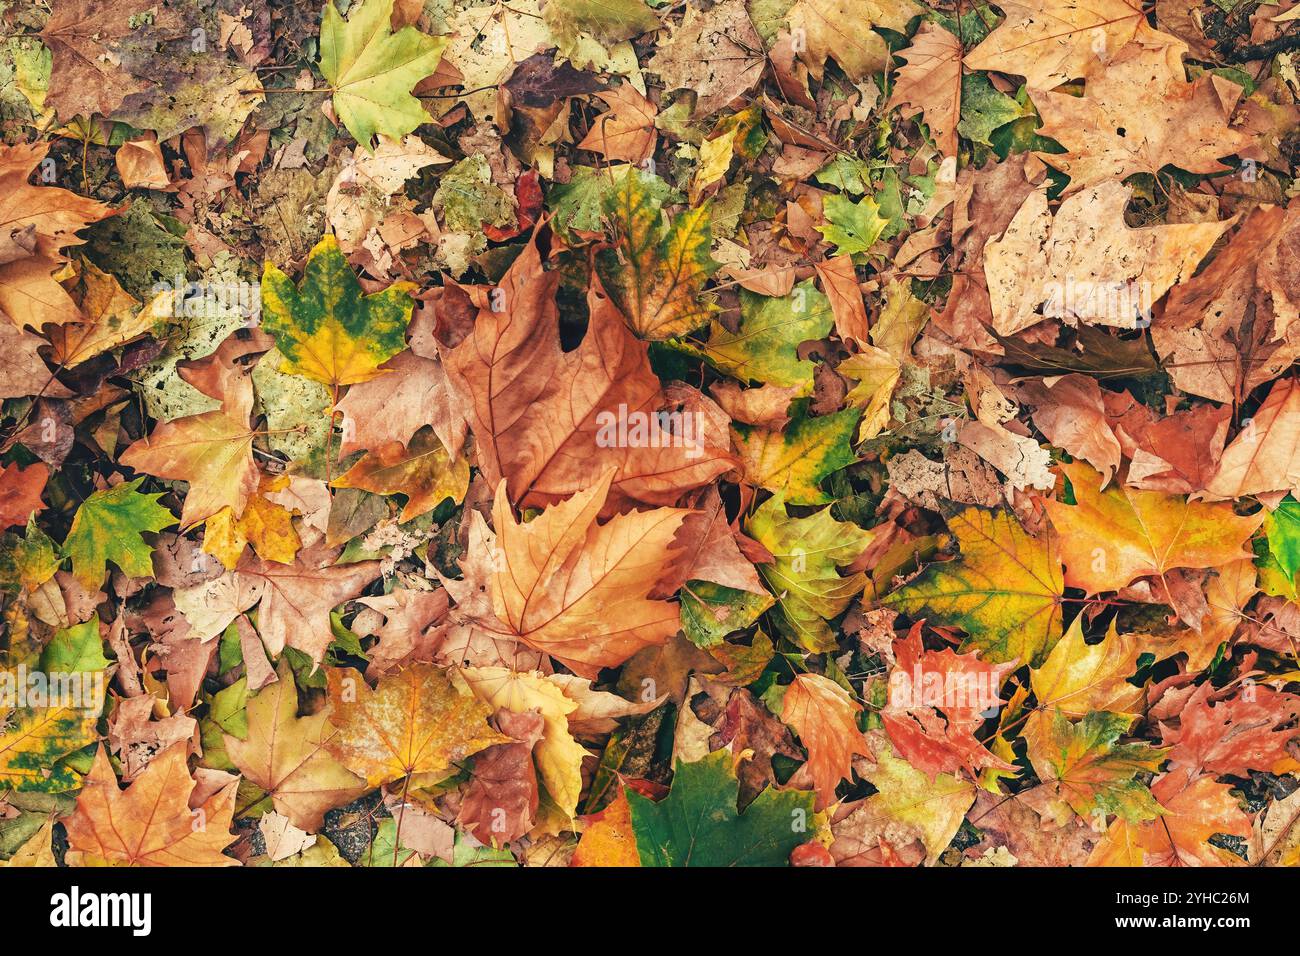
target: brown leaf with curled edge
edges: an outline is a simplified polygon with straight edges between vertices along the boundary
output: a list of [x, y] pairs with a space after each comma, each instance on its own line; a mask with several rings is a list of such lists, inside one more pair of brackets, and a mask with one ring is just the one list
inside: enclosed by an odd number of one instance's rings
[[925, 22], [915, 35], [911, 46], [899, 53], [907, 62], [898, 72], [897, 82], [886, 108], [910, 105], [909, 115], [921, 112], [941, 153], [945, 156], [957, 157], [957, 125], [960, 117], [962, 76], [962, 44], [956, 35], [933, 23]]
[[56, 379], [39, 354], [40, 347], [47, 344], [44, 340], [7, 322], [0, 322], [0, 398], [8, 398], [40, 395], [52, 398], [70, 398], [73, 393]]
[[293, 564], [268, 562], [250, 552], [246, 553], [233, 575], [240, 587], [260, 590], [258, 630], [271, 656], [278, 656], [287, 645], [307, 654], [316, 666], [320, 664], [333, 637], [328, 613], [339, 604], [356, 596], [380, 574], [380, 561], [368, 561], [339, 565], [335, 563], [342, 549], [330, 549], [319, 544], [299, 552]]
[[46, 102], [58, 111], [60, 120], [68, 124], [79, 114], [89, 119], [95, 112], [107, 116], [117, 109], [128, 95], [145, 92], [156, 87], [156, 79], [134, 75], [123, 68], [121, 62], [128, 37], [140, 48], [187, 33], [178, 12], [156, 0], [71, 0], [57, 5], [40, 34], [52, 55], [51, 83]]
[[270, 797], [276, 809], [296, 826], [313, 833], [321, 829], [326, 811], [348, 803], [365, 791], [365, 782], [333, 758], [324, 746], [334, 734], [325, 711], [309, 716], [298, 717], [299, 699], [293, 673], [286, 658], [281, 658], [276, 679], [247, 702], [247, 736], [243, 739], [227, 734], [223, 735], [226, 751], [247, 780], [261, 789]]
[[1039, 134], [1055, 139], [1068, 150], [1065, 154], [1041, 153], [1039, 158], [1071, 177], [1066, 195], [1107, 182], [1116, 182], [1138, 172], [1154, 174], [1167, 164], [1193, 173], [1212, 174], [1226, 170], [1218, 159], [1247, 149], [1254, 137], [1228, 124], [1243, 89], [1229, 80], [1209, 73], [1188, 84], [1182, 62], [1185, 45], [1178, 41], [1173, 44], [1131, 42], [1104, 65], [1095, 63], [1088, 74], [1084, 97], [1033, 90], [1032, 98], [1044, 120]]
[[[597, 286], [588, 291], [590, 322], [579, 347], [565, 353], [560, 347], [558, 307], [555, 298], [561, 275], [544, 271], [535, 243], [529, 242], [496, 288], [465, 287], [479, 312], [470, 336], [446, 354], [446, 369], [470, 400], [469, 419], [474, 432], [479, 465], [490, 486], [505, 478], [511, 502], [525, 508], [549, 505], [595, 484], [604, 469], [616, 469], [606, 514], [629, 502], [674, 505], [685, 491], [704, 485], [731, 467], [734, 460], [727, 449], [703, 447], [703, 442], [665, 429], [657, 415], [666, 403], [660, 382], [650, 367], [646, 345], [630, 332], [608, 296]], [[633, 426], [643, 426], [645, 438], [619, 440], [620, 421], [629, 435]]]
[[1150, 335], [1157, 351], [1166, 362], [1173, 382], [1182, 390], [1220, 402], [1242, 402], [1250, 392], [1284, 372], [1300, 355], [1300, 284], [1293, 264], [1300, 253], [1300, 202], [1293, 200], [1285, 207], [1263, 205], [1254, 209], [1202, 273], [1171, 290], [1164, 312], [1154, 321]]
[[629, 83], [624, 83], [611, 90], [595, 94], [609, 106], [609, 111], [594, 118], [586, 137], [578, 144], [578, 148], [597, 152], [609, 160], [640, 164], [653, 155], [657, 139], [656, 124], [658, 113], [657, 108]]
[[[188, 744], [178, 742], [154, 758], [135, 781], [121, 791], [104, 747], [98, 748], [91, 771], [86, 777], [73, 814], [64, 820], [69, 846], [67, 864], [75, 866], [236, 866], [239, 861], [220, 852], [236, 839], [231, 830], [237, 785], [234, 779], [194, 808], [190, 804], [195, 785], [187, 766]], [[194, 826], [195, 819], [203, 819], [203, 826]]]
[[462, 801], [458, 822], [483, 843], [498, 846], [520, 839], [533, 828], [539, 801], [537, 775], [533, 762], [532, 748], [544, 737], [545, 720], [539, 712], [516, 713], [501, 709], [494, 718], [498, 729], [514, 741], [492, 745], [474, 758], [470, 782]]
[[1001, 7], [1008, 16], [989, 37], [967, 55], [965, 62], [970, 69], [995, 70], [1025, 76], [1031, 88], [1049, 90], [1069, 80], [1084, 77], [1101, 62], [1103, 57], [1121, 49], [1135, 38], [1144, 43], [1170, 45], [1174, 53], [1181, 55], [1179, 40], [1148, 27], [1144, 6], [1137, 0], [1010, 0]]
[[1131, 460], [1125, 480], [1130, 487], [1176, 494], [1186, 494], [1204, 490], [1216, 473], [1226, 440], [1232, 413], [1232, 407], [1203, 404], [1157, 419], [1148, 407], [1139, 403], [1128, 393], [1103, 392], [1103, 398], [1109, 429], [1119, 442], [1123, 455]]
[[1128, 228], [1123, 213], [1132, 189], [1110, 180], [1066, 198], [1054, 215], [1048, 209], [1046, 190], [1041, 187], [1029, 195], [1000, 238], [987, 242], [984, 252], [984, 267], [993, 314], [993, 327], [999, 335], [1010, 336], [1051, 316], [1072, 324], [1096, 324], [1130, 329], [1138, 327], [1140, 311], [1147, 310], [1172, 287], [1189, 276], [1233, 221]]
[[1250, 686], [1229, 698], [1211, 702], [1212, 686], [1208, 682], [1199, 686], [1179, 714], [1177, 728], [1161, 722], [1162, 745], [1171, 746], [1169, 772], [1181, 771], [1191, 780], [1202, 774], [1247, 777], [1249, 770], [1283, 773], [1297, 769], [1295, 758], [1290, 754], [1289, 744], [1300, 732], [1293, 723], [1300, 714], [1300, 697], [1263, 686]]
[[674, 536], [690, 511], [667, 508], [618, 515], [601, 524], [595, 523], [611, 488], [612, 469], [600, 477], [592, 487], [550, 507], [528, 523], [515, 521], [503, 483], [498, 487], [493, 510], [500, 560], [492, 579], [492, 599], [495, 616], [526, 644], [553, 657], [581, 676], [594, 679], [601, 668], [619, 665], [643, 648], [663, 644], [679, 629], [677, 604], [649, 598], [671, 563], [679, 559]]
[[0, 308], [19, 328], [30, 327], [39, 329], [48, 323], [59, 324], [79, 319], [78, 307], [52, 274], [66, 259], [60, 252], [62, 248], [82, 242], [76, 232], [114, 213], [108, 206], [64, 189], [51, 186], [31, 186], [28, 178], [45, 162], [49, 143], [21, 144], [0, 147], [0, 221], [7, 229], [23, 229], [32, 225], [36, 239], [34, 254], [0, 265]]
[[228, 507], [237, 518], [258, 486], [259, 471], [252, 452], [255, 433], [249, 422], [253, 401], [253, 391], [249, 370], [239, 365], [238, 360], [251, 351], [265, 350], [267, 343], [257, 336], [248, 341], [232, 334], [212, 356], [179, 371], [182, 378], [203, 393], [222, 401], [219, 409], [158, 424], [148, 436], [137, 441], [121, 454], [119, 461], [143, 473], [190, 482], [182, 505], [181, 528], [188, 528]]
[[797, 675], [785, 691], [781, 720], [795, 730], [808, 753], [807, 765], [817, 794], [817, 807], [821, 810], [837, 801], [835, 791], [840, 782], [850, 777], [854, 755], [872, 756], [866, 740], [857, 727], [856, 716], [862, 709], [840, 685], [821, 675], [803, 673]]
[[22, 469], [16, 462], [0, 467], [0, 530], [13, 526], [24, 524], [33, 513], [45, 508], [41, 495], [49, 476], [49, 469], [39, 462]]

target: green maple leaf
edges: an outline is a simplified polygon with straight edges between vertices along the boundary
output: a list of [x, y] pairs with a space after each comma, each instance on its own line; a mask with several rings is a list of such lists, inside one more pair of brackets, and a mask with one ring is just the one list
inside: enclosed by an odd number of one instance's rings
[[798, 284], [785, 297], [769, 297], [742, 289], [740, 293], [741, 317], [738, 330], [734, 332], [716, 320], [711, 324], [708, 342], [700, 346], [682, 345], [683, 349], [703, 358], [719, 370], [742, 382], [753, 381], [785, 387], [797, 387], [804, 396], [812, 391], [815, 363], [798, 358], [798, 347], [802, 342], [826, 337], [834, 324], [829, 298], [817, 290], [810, 279]]
[[628, 172], [603, 199], [604, 216], [617, 228], [618, 239], [614, 248], [602, 251], [597, 258], [597, 270], [606, 288], [627, 319], [629, 325], [642, 339], [661, 340], [688, 333], [704, 324], [718, 309], [718, 305], [701, 295], [705, 281], [720, 266], [708, 254], [712, 243], [709, 204], [678, 214], [665, 224], [662, 209], [664, 194], [663, 180], [643, 171]]
[[1296, 596], [1296, 578], [1300, 568], [1300, 503], [1289, 495], [1265, 519], [1263, 526], [1265, 536], [1261, 545], [1255, 549], [1260, 553], [1255, 562], [1261, 572], [1261, 585], [1266, 593], [1294, 600]]
[[1134, 715], [1092, 711], [1082, 721], [1072, 722], [1057, 710], [1050, 722], [1042, 745], [1050, 770], [1046, 777], [1055, 784], [1063, 799], [1082, 817], [1092, 813], [1117, 814], [1133, 823], [1157, 817], [1161, 811], [1147, 785], [1135, 779], [1137, 773], [1156, 772], [1169, 752], [1143, 743], [1119, 744], [1117, 740], [1133, 723]]
[[793, 849], [811, 838], [812, 793], [766, 789], [741, 814], [736, 811], [739, 787], [728, 750], [719, 750], [694, 763], [678, 762], [669, 794], [656, 803], [630, 789], [626, 791], [641, 865], [647, 867], [686, 867], [785, 866]]
[[382, 374], [378, 366], [405, 348], [405, 332], [413, 311], [413, 282], [397, 282], [380, 292], [363, 296], [359, 281], [340, 250], [333, 234], [327, 234], [309, 253], [302, 284], [299, 288], [272, 262], [266, 262], [262, 282], [262, 327], [275, 337], [284, 361], [282, 369], [334, 387], [365, 382]]
[[835, 255], [866, 253], [881, 235], [890, 222], [881, 216], [879, 207], [875, 200], [869, 197], [855, 203], [842, 195], [830, 195], [825, 198], [822, 208], [828, 225], [816, 227], [826, 240], [836, 245]]
[[160, 531], [177, 523], [177, 519], [157, 502], [163, 494], [142, 494], [138, 489], [144, 478], [92, 493], [78, 508], [63, 547], [63, 555], [71, 558], [74, 575], [87, 587], [96, 588], [103, 583], [107, 562], [111, 561], [129, 577], [152, 577], [153, 571], [151, 559], [153, 548], [142, 539], [142, 533]]
[[333, 88], [333, 105], [339, 118], [360, 144], [370, 151], [376, 132], [398, 140], [432, 118], [410, 91], [417, 83], [435, 72], [448, 41], [447, 37], [431, 37], [408, 25], [395, 33], [391, 30], [392, 0], [365, 0], [354, 6], [345, 22], [332, 2], [325, 8], [320, 37], [320, 70]]
[[103, 642], [100, 633], [98, 617], [93, 617], [84, 623], [57, 631], [43, 650], [40, 659], [40, 668], [46, 672], [79, 673], [101, 671], [110, 663], [103, 653]]
[[793, 518], [787, 515], [784, 498], [778, 494], [763, 504], [747, 522], [746, 532], [765, 546], [774, 558], [773, 562], [758, 566], [761, 575], [778, 600], [781, 613], [779, 622], [809, 652], [819, 653], [836, 647], [835, 636], [825, 620], [843, 612], [854, 597], [860, 594], [865, 583], [865, 575], [860, 573], [846, 577], [840, 576], [839, 567], [855, 560], [872, 540], [874, 534], [848, 522], [835, 521], [828, 507], [806, 518]]
[[962, 649], [978, 648], [983, 659], [992, 662], [1017, 661], [1039, 667], [1061, 636], [1061, 597], [1064, 587], [1056, 541], [1049, 534], [1036, 539], [1025, 532], [1013, 514], [970, 507], [951, 516], [948, 529], [956, 535], [962, 555], [957, 560], [936, 562], [883, 600], [884, 604], [906, 615], [965, 630], [967, 637]]
[[[824, 504], [833, 500], [819, 488], [820, 482], [833, 472], [858, 460], [851, 447], [851, 440], [861, 414], [861, 409], [851, 408], [828, 415], [807, 418], [802, 407], [785, 429], [775, 431], [739, 424], [732, 426], [745, 478], [768, 490], [782, 492], [789, 503], [800, 505]], [[795, 406], [806, 406], [808, 400], [800, 400]]]

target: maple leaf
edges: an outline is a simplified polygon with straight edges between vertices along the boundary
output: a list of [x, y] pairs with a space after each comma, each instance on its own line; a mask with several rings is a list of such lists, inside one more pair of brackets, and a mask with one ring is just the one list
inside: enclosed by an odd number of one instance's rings
[[1045, 188], [1030, 194], [999, 238], [989, 241], [984, 250], [984, 268], [993, 314], [993, 327], [999, 335], [1011, 335], [1043, 320], [1036, 310], [1042, 304], [1047, 312], [1072, 324], [1083, 322], [1130, 328], [1138, 327], [1139, 313], [1150, 309], [1170, 288], [1190, 275], [1232, 221], [1163, 225], [1129, 229], [1122, 215], [1132, 190], [1112, 180], [1075, 193], [1064, 200], [1054, 216], [1048, 210]]
[[302, 651], [317, 665], [322, 661], [332, 639], [328, 613], [341, 602], [355, 597], [380, 574], [379, 561], [364, 561], [351, 564], [336, 564], [341, 551], [318, 544], [297, 554], [294, 564], [283, 564], [247, 554], [228, 580], [230, 591], [243, 592], [246, 603], [241, 612], [259, 601], [258, 630], [269, 652], [276, 656], [287, 646]]
[[1068, 717], [1081, 718], [1096, 710], [1135, 716], [1142, 711], [1145, 698], [1144, 689], [1128, 681], [1138, 671], [1138, 659], [1143, 653], [1142, 645], [1132, 634], [1118, 634], [1113, 619], [1103, 640], [1092, 644], [1087, 643], [1082, 627], [1083, 615], [1078, 615], [1043, 663], [1031, 671], [1031, 684], [1040, 708], [1046, 713], [1060, 712]]
[[612, 801], [601, 811], [584, 817], [585, 827], [569, 864], [575, 867], [637, 867], [641, 865], [631, 814], [631, 810], [624, 787], [620, 787]]
[[180, 525], [184, 530], [228, 508], [235, 518], [242, 514], [260, 479], [253, 453], [254, 432], [248, 422], [254, 404], [250, 377], [234, 363], [250, 347], [232, 336], [212, 356], [178, 372], [182, 380], [222, 403], [219, 409], [158, 424], [148, 437], [140, 439], [120, 454], [120, 462], [144, 473], [188, 482], [190, 487], [183, 501]]
[[1070, 506], [1059, 500], [1044, 500], [1051, 522], [1060, 534], [1060, 551], [1066, 567], [1066, 584], [1084, 589], [1089, 595], [1121, 589], [1142, 576], [1163, 576], [1174, 569], [1219, 567], [1249, 554], [1245, 546], [1262, 522], [1265, 515], [1237, 516], [1230, 504], [1193, 502], [1178, 496], [1114, 486], [1100, 493], [1100, 476], [1089, 466], [1077, 462], [1060, 466], [1070, 483], [1076, 503]]
[[1177, 728], [1161, 723], [1162, 744], [1171, 748], [1169, 771], [1183, 770], [1190, 781], [1205, 773], [1217, 776], [1233, 775], [1246, 778], [1248, 770], [1278, 771], [1295, 765], [1288, 746], [1297, 732], [1290, 725], [1300, 714], [1300, 697], [1263, 687], [1253, 688], [1250, 696], [1242, 694], [1211, 704], [1212, 687], [1208, 682], [1199, 686], [1180, 712]]
[[782, 621], [795, 639], [810, 652], [819, 653], [834, 646], [834, 636], [826, 620], [843, 612], [854, 596], [863, 589], [865, 574], [841, 576], [838, 568], [853, 562], [866, 548], [875, 535], [850, 523], [836, 521], [828, 508], [806, 518], [789, 517], [783, 497], [777, 494], [757, 509], [746, 524], [746, 531], [772, 554], [773, 562], [759, 566], [759, 572], [778, 599]]
[[1212, 73], [1187, 84], [1181, 59], [1185, 46], [1140, 42], [1129, 43], [1103, 66], [1099, 62], [1089, 70], [1085, 96], [1033, 91], [1033, 101], [1044, 121], [1039, 135], [1055, 139], [1068, 150], [1064, 154], [1041, 153], [1043, 160], [1071, 177], [1067, 194], [1105, 182], [1122, 180], [1134, 172], [1155, 173], [1167, 164], [1202, 175], [1224, 170], [1217, 158], [1243, 152], [1253, 142], [1250, 133], [1228, 125], [1242, 88]]
[[[105, 749], [100, 747], [77, 800], [76, 811], [64, 821], [69, 844], [68, 859], [69, 865], [130, 866], [236, 866], [240, 862], [220, 852], [236, 839], [230, 832], [236, 795], [236, 782], [232, 780], [195, 808], [189, 802], [196, 785], [187, 767], [188, 744], [178, 742], [153, 758], [143, 772], [124, 790], [120, 790]], [[204, 825], [196, 828], [192, 821], [201, 812]]]
[[664, 643], [677, 629], [678, 611], [674, 604], [649, 598], [674, 558], [676, 533], [689, 512], [671, 507], [619, 515], [602, 524], [595, 523], [610, 488], [613, 472], [607, 471], [591, 488], [547, 509], [530, 522], [516, 522], [509, 505], [504, 483], [498, 486], [493, 513], [501, 559], [492, 579], [493, 612], [526, 644], [557, 659], [580, 675], [595, 678], [600, 668], [618, 665], [642, 648]]
[[1300, 330], [1288, 266], [1300, 227], [1300, 203], [1292, 201], [1287, 207], [1260, 205], [1249, 214], [1206, 268], [1170, 291], [1165, 310], [1152, 322], [1151, 337], [1175, 384], [1186, 392], [1219, 401], [1241, 403], [1253, 389], [1276, 378], [1300, 356]]
[[939, 774], [933, 780], [885, 747], [875, 754], [875, 767], [864, 767], [863, 776], [877, 789], [877, 793], [867, 799], [863, 808], [915, 832], [925, 848], [927, 865], [933, 865], [951, 842], [975, 799], [975, 787], [968, 782], [946, 774]]
[[739, 425], [733, 426], [733, 435], [739, 454], [742, 473], [747, 481], [783, 495], [788, 503], [798, 505], [828, 504], [833, 499], [819, 488], [820, 483], [832, 473], [857, 461], [849, 443], [862, 413], [851, 408], [843, 411], [816, 417], [797, 416], [784, 430], [776, 431]]
[[665, 228], [659, 201], [649, 184], [655, 180], [651, 174], [638, 170], [629, 170], [604, 199], [604, 211], [617, 232], [613, 248], [599, 253], [596, 265], [604, 286], [633, 329], [642, 339], [659, 340], [682, 335], [704, 324], [717, 310], [717, 306], [701, 294], [705, 280], [719, 265], [708, 255], [711, 242], [709, 205], [705, 204], [674, 216]]
[[[477, 313], [471, 334], [446, 355], [446, 370], [471, 401], [468, 416], [475, 434], [479, 466], [490, 487], [505, 478], [511, 501], [525, 508], [553, 503], [592, 486], [606, 468], [616, 467], [609, 511], [628, 500], [658, 505], [675, 504], [685, 490], [703, 485], [730, 468], [733, 460], [727, 451], [710, 446], [702, 434], [686, 438], [665, 427], [657, 413], [667, 404], [659, 380], [650, 367], [645, 344], [633, 336], [610, 299], [597, 285], [588, 291], [589, 320], [586, 334], [576, 349], [561, 350], [555, 292], [561, 276], [544, 272], [534, 243], [528, 244], [495, 288], [471, 287], [464, 289]], [[627, 431], [637, 422], [644, 439], [619, 441], [619, 418]]]
[[1231, 851], [1206, 842], [1218, 833], [1246, 838], [1251, 833], [1251, 821], [1231, 794], [1229, 784], [1215, 782], [1211, 776], [1202, 776], [1184, 786], [1185, 778], [1179, 774], [1166, 774], [1153, 783], [1151, 790], [1162, 811], [1157, 819], [1139, 825], [1121, 816], [1114, 821], [1087, 861], [1088, 866], [1239, 866], [1244, 862]]
[[888, 225], [888, 220], [880, 216], [879, 207], [874, 199], [867, 197], [855, 203], [843, 195], [834, 194], [826, 197], [823, 202], [823, 210], [827, 223], [816, 227], [826, 241], [836, 246], [836, 255], [867, 254]]
[[64, 707], [30, 707], [10, 711], [0, 727], [0, 782], [16, 790], [56, 793], [77, 789], [79, 776], [60, 760], [94, 742], [96, 738], [95, 726], [99, 715], [82, 708]]
[[764, 67], [763, 44], [743, 0], [722, 0], [704, 11], [694, 6], [688, 6], [682, 21], [659, 46], [645, 67], [660, 76], [668, 90], [689, 89], [696, 93], [692, 115], [697, 118], [710, 116], [750, 90], [760, 78]]
[[39, 34], [52, 53], [52, 76], [47, 101], [59, 114], [62, 122], [69, 123], [79, 114], [89, 119], [95, 112], [107, 116], [114, 112], [128, 95], [149, 91], [155, 85], [152, 78], [138, 75], [123, 68], [121, 55], [128, 46], [128, 37], [143, 46], [146, 42], [171, 39], [188, 33], [177, 11], [152, 0], [82, 0], [58, 5]]
[[141, 308], [140, 302], [123, 290], [117, 280], [85, 260], [79, 263], [82, 292], [79, 305], [83, 321], [66, 323], [49, 329], [48, 336], [53, 346], [49, 358], [63, 368], [73, 368], [104, 352], [122, 345], [149, 332], [155, 327], [157, 318], [151, 308]]
[[1288, 377], [1277, 381], [1242, 431], [1224, 451], [1217, 471], [1204, 490], [1212, 497], [1230, 499], [1277, 491], [1300, 490], [1300, 456], [1297, 452], [1297, 443], [1300, 439], [1300, 385], [1294, 377]]
[[923, 23], [909, 48], [901, 53], [907, 64], [899, 69], [895, 87], [886, 107], [911, 105], [913, 112], [921, 111], [939, 150], [945, 156], [957, 156], [957, 129], [961, 111], [962, 81], [961, 75], [962, 49], [961, 41], [947, 30], [932, 23]]
[[823, 809], [836, 801], [835, 790], [841, 781], [850, 778], [854, 754], [872, 755], [865, 739], [857, 727], [856, 716], [862, 709], [842, 686], [821, 675], [801, 673], [784, 690], [781, 719], [795, 730], [808, 752], [808, 766], [817, 795], [817, 809]]
[[74, 575], [88, 587], [96, 587], [103, 582], [107, 562], [112, 561], [127, 577], [153, 577], [151, 556], [154, 549], [141, 538], [142, 533], [157, 532], [177, 523], [173, 515], [157, 503], [163, 494], [142, 494], [138, 490], [143, 478], [129, 482], [123, 482], [111, 488], [94, 491], [78, 508], [63, 546], [63, 554], [71, 558]]
[[52, 274], [65, 260], [59, 250], [83, 241], [75, 235], [79, 230], [112, 214], [108, 206], [57, 187], [29, 185], [28, 179], [46, 158], [49, 143], [21, 144], [0, 147], [0, 221], [8, 229], [32, 229], [36, 241], [32, 254], [0, 264], [0, 308], [20, 329], [28, 326], [38, 329], [49, 323], [58, 324], [79, 319], [78, 307]]
[[294, 676], [284, 657], [277, 668], [276, 680], [248, 700], [246, 707], [246, 733], [241, 737], [223, 733], [226, 753], [248, 781], [264, 791], [274, 805], [293, 825], [312, 833], [321, 829], [326, 811], [350, 802], [367, 789], [363, 780], [331, 756], [325, 745], [335, 735], [324, 710], [310, 716], [298, 717], [299, 701]]
[[974, 70], [995, 70], [1025, 76], [1031, 89], [1049, 90], [1069, 80], [1083, 77], [1113, 51], [1119, 50], [1136, 38], [1142, 43], [1170, 46], [1170, 54], [1181, 60], [1180, 43], [1175, 38], [1149, 28], [1143, 6], [1133, 0], [1010, 0], [1002, 7], [1007, 16], [995, 31], [965, 57], [965, 65]]
[[800, 396], [809, 393], [813, 387], [814, 362], [799, 358], [798, 349], [803, 342], [822, 338], [831, 330], [834, 320], [830, 300], [807, 281], [794, 287], [788, 296], [775, 297], [764, 296], [742, 289], [740, 293], [741, 317], [738, 329], [733, 330], [715, 320], [711, 325], [708, 342], [690, 348], [721, 371], [741, 381], [756, 381], [778, 386], [796, 388]]
[[1074, 723], [1058, 712], [1042, 721], [1042, 735], [1029, 741], [1029, 756], [1039, 777], [1075, 812], [1085, 817], [1093, 813], [1116, 814], [1135, 823], [1158, 816], [1159, 809], [1147, 786], [1134, 778], [1140, 773], [1157, 771], [1168, 752], [1143, 743], [1118, 743], [1119, 737], [1126, 733], [1133, 722], [1132, 715], [1095, 711]]
[[889, 53], [883, 37], [868, 28], [878, 26], [904, 34], [909, 19], [922, 13], [922, 8], [909, 0], [869, 0], [860, 4], [845, 0], [797, 0], [784, 17], [792, 31], [802, 31], [806, 41], [799, 55], [815, 78], [821, 80], [827, 58], [834, 58], [844, 72], [856, 82], [864, 79], [869, 74], [882, 72], [889, 65]]
[[36, 463], [24, 468], [13, 462], [0, 469], [0, 529], [27, 523], [31, 516], [45, 507], [41, 495], [49, 476], [49, 470], [44, 464]]
[[741, 814], [735, 811], [739, 788], [730, 753], [723, 749], [692, 763], [677, 762], [670, 792], [658, 803], [630, 790], [626, 791], [640, 863], [643, 867], [686, 866], [784, 866], [794, 848], [809, 837], [799, 824], [813, 814], [812, 794], [768, 788], [758, 795]]
[[941, 773], [953, 774], [964, 768], [973, 776], [988, 767], [1012, 771], [1012, 765], [991, 753], [974, 736], [974, 732], [983, 722], [987, 713], [1000, 705], [999, 689], [1015, 664], [991, 664], [980, 660], [976, 653], [958, 654], [947, 648], [939, 652], [923, 648], [919, 624], [902, 640], [894, 641], [896, 669], [890, 674], [888, 702], [880, 717], [896, 751], [914, 767], [934, 779]]
[[331, 0], [325, 8], [320, 35], [320, 70], [332, 87], [334, 110], [355, 139], [370, 152], [376, 132], [398, 140], [431, 118], [410, 90], [420, 81], [435, 72], [448, 41], [446, 37], [431, 37], [408, 25], [393, 33], [391, 24], [394, 0], [364, 0], [350, 9], [345, 22]]
[[583, 140], [578, 144], [578, 148], [597, 152], [609, 160], [619, 160], [635, 166], [640, 164], [653, 155], [657, 138], [655, 122], [658, 114], [657, 108], [629, 83], [624, 83], [611, 90], [595, 94], [610, 107], [607, 112], [596, 117]]
[[[473, 754], [495, 743], [507, 743], [512, 739], [491, 729], [486, 722], [492, 711], [466, 690], [458, 689], [441, 669], [428, 665], [414, 665], [381, 679], [373, 691], [364, 681], [344, 677], [338, 668], [329, 670], [330, 719], [337, 731], [324, 744], [337, 761], [363, 775], [369, 788], [416, 774], [437, 778]], [[345, 679], [354, 682], [345, 688]]]
[[409, 294], [415, 287], [409, 282], [396, 282], [381, 292], [362, 296], [359, 281], [329, 233], [310, 251], [300, 288], [272, 263], [266, 262], [262, 282], [262, 326], [273, 335], [284, 358], [284, 370], [333, 387], [365, 382], [383, 374], [379, 367], [406, 347], [404, 336], [414, 304]]
[[1058, 542], [1052, 534], [1036, 538], [1029, 536], [1010, 513], [967, 507], [948, 520], [948, 528], [956, 535], [962, 556], [956, 560], [931, 564], [922, 574], [884, 598], [883, 604], [914, 617], [932, 618], [934, 622], [962, 629], [967, 636], [962, 649], [976, 647], [985, 659], [997, 663], [1013, 661], [1039, 666], [1061, 636], [1061, 599], [1064, 587], [1058, 555]]
[[407, 443], [425, 424], [429, 425], [452, 458], [459, 456], [465, 440], [466, 423], [459, 402], [453, 395], [446, 371], [440, 361], [407, 349], [380, 366], [384, 373], [366, 382], [351, 386], [335, 408], [343, 417], [343, 440], [339, 449], [340, 456], [348, 456], [357, 451], [373, 449], [390, 442]]
[[463, 457], [452, 458], [431, 429], [415, 434], [408, 445], [398, 441], [384, 443], [374, 449], [331, 483], [335, 488], [358, 488], [380, 494], [401, 493], [408, 498], [399, 519], [404, 523], [430, 511], [449, 498], [457, 504], [463, 499], [469, 484], [469, 464]]

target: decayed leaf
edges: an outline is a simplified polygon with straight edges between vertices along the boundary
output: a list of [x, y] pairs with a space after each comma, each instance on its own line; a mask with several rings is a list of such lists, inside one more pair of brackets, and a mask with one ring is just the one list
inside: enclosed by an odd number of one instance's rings
[[1190, 276], [1218, 238], [1233, 223], [1226, 221], [1128, 228], [1122, 214], [1131, 190], [1115, 181], [1107, 181], [1069, 196], [1053, 216], [1048, 210], [1045, 188], [1030, 194], [1000, 238], [989, 241], [984, 250], [985, 270], [993, 314], [993, 328], [1001, 335], [1011, 335], [1052, 315], [1068, 322], [1137, 328], [1140, 317], [1174, 285]]
[[868, 74], [881, 72], [888, 64], [888, 50], [882, 37], [869, 28], [878, 26], [903, 33], [909, 20], [923, 11], [910, 0], [873, 0], [859, 5], [846, 0], [797, 0], [785, 16], [791, 31], [802, 31], [805, 38], [804, 46], [799, 55], [814, 76], [820, 80], [827, 59], [832, 57], [853, 81], [862, 81]]
[[973, 784], [942, 773], [932, 780], [892, 753], [887, 746], [877, 752], [874, 767], [863, 769], [863, 775], [879, 791], [868, 799], [865, 806], [871, 811], [905, 827], [914, 828], [925, 847], [927, 865], [933, 865], [955, 836], [965, 815], [975, 800], [975, 789]]

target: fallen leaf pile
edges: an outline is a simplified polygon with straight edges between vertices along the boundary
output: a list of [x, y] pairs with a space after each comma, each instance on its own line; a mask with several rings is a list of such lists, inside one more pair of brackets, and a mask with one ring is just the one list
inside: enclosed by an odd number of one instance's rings
[[1300, 17], [1292, 3], [1107, 0], [685, 0], [323, 0], [21, 0], [0, 7], [0, 864], [98, 866], [1051, 866], [1300, 865], [1300, 251]]

